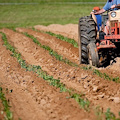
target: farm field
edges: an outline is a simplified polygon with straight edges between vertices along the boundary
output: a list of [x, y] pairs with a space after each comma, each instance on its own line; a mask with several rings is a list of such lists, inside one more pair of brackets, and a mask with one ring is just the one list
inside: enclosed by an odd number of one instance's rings
[[[13, 0], [1, 0], [0, 3], [0, 68], [0, 120], [6, 119], [9, 120], [74, 120], [120, 120], [120, 57], [114, 59], [109, 66], [105, 67], [96, 68], [89, 65], [80, 65], [79, 62], [78, 39], [78, 21], [80, 17], [84, 16], [89, 15], [91, 11], [94, 6], [100, 6], [101, 9], [106, 1], [107, 0], [56, 0]], [[85, 4], [81, 3], [85, 1]]]
[[[119, 118], [120, 104], [120, 80], [115, 81], [112, 79], [106, 79], [106, 77], [101, 77], [96, 74], [91, 70], [86, 70], [82, 68], [87, 68], [87, 66], [79, 65], [78, 58], [78, 48], [67, 42], [50, 35], [45, 32], [50, 31], [56, 34], [60, 34], [70, 38], [76, 39], [73, 34], [77, 34], [76, 30], [77, 24], [59, 25], [54, 25], [46, 26], [39, 26], [41, 25], [34, 26], [34, 29], [28, 28], [16, 28], [16, 30], [13, 30], [5, 28], [1, 29], [0, 32], [2, 32], [0, 40], [0, 46], [1, 51], [0, 54], [1, 58], [0, 65], [1, 81], [1, 86], [10, 90], [12, 89], [12, 92], [5, 94], [10, 101], [11, 111], [13, 111], [13, 118], [16, 119], [45, 119], [63, 119], [65, 120], [70, 119], [77, 120], [80, 118], [83, 120], [85, 119], [92, 120], [112, 118]], [[120, 72], [119, 68], [120, 64], [119, 62], [119, 58], [117, 58], [117, 62], [115, 64], [111, 65], [106, 68], [99, 69], [99, 73], [106, 73], [110, 77], [116, 78], [120, 77]], [[54, 56], [53, 51], [56, 51], [58, 55]], [[56, 58], [60, 55], [64, 57], [58, 59]], [[67, 58], [70, 61], [68, 62], [63, 61]], [[117, 75], [113, 73], [117, 71]], [[73, 35], [69, 36], [71, 32]], [[98, 70], [94, 68], [96, 71]]]

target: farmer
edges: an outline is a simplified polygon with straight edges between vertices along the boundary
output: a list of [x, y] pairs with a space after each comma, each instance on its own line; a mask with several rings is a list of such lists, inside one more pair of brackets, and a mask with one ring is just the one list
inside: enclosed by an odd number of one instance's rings
[[[91, 14], [95, 14], [95, 15], [103, 13], [108, 10], [110, 9], [115, 10], [116, 10], [120, 9], [120, 0], [108, 0], [104, 7], [101, 9], [95, 12], [91, 12]], [[104, 31], [106, 34], [106, 35], [109, 34], [109, 27], [110, 25], [108, 20], [106, 23], [106, 25]]]
[[114, 10], [118, 10], [120, 7], [120, 0], [108, 0], [104, 7], [95, 13], [93, 14], [100, 14], [105, 12], [105, 11], [110, 9], [110, 8]]

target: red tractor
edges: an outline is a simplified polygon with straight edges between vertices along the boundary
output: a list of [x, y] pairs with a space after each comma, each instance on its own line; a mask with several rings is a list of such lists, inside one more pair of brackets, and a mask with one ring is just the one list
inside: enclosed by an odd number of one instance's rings
[[108, 16], [109, 23], [110, 23], [109, 33], [110, 34], [106, 35], [103, 30], [97, 30], [97, 22], [94, 15], [83, 17], [79, 19], [78, 31], [79, 33], [79, 42], [78, 40], [79, 46], [79, 56], [80, 64], [90, 64], [97, 67], [102, 66], [108, 65], [110, 62], [110, 60], [114, 60], [115, 57], [119, 56], [120, 50], [120, 10], [115, 10], [117, 11], [111, 11], [106, 15], [101, 15], [102, 17], [102, 26], [104, 26], [107, 20], [106, 17]]

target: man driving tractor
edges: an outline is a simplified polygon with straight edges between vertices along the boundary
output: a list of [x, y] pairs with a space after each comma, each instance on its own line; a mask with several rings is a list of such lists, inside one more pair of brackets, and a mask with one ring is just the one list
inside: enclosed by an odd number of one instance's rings
[[[120, 0], [108, 0], [104, 7], [101, 9], [94, 11], [96, 12], [91, 12], [91, 14], [95, 14], [96, 15], [101, 14], [110, 9], [113, 10], [118, 10], [120, 7]], [[105, 29], [104, 27], [104, 31], [106, 35], [109, 34], [109, 25], [110, 27], [109, 22], [108, 20], [106, 23]]]
[[104, 7], [98, 11], [93, 14], [100, 14], [105, 12], [105, 11], [110, 9], [117, 10], [120, 8], [120, 0], [108, 0]]

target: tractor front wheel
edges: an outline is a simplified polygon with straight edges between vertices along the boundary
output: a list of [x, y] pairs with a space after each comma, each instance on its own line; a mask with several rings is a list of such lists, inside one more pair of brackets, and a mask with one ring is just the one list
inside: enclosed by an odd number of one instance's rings
[[87, 47], [88, 47], [88, 60], [90, 65], [94, 66], [99, 67], [99, 58], [97, 49], [95, 44], [96, 43], [90, 42]]

